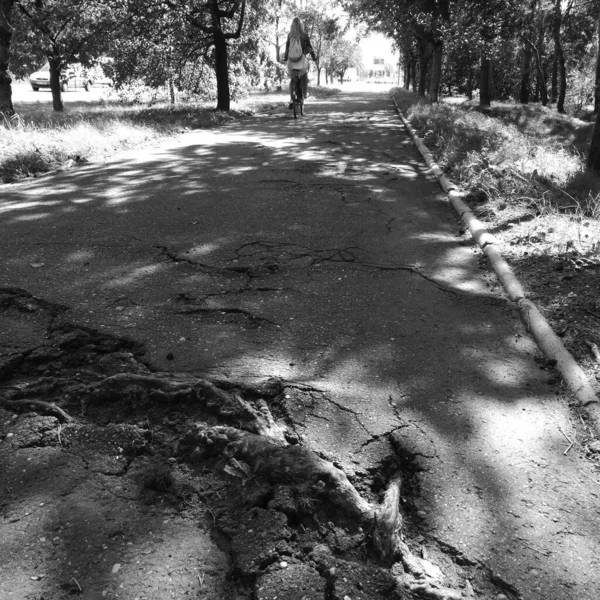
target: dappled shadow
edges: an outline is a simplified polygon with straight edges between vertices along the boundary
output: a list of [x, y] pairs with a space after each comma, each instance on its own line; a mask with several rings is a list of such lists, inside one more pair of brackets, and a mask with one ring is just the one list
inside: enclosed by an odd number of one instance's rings
[[[555, 540], [547, 522], [570, 486], [577, 486], [579, 462], [567, 456], [545, 466], [549, 484], [526, 456], [554, 456], [562, 440], [556, 425], [568, 420], [548, 382], [549, 374], [534, 363], [535, 348], [523, 335], [515, 316], [479, 274], [471, 245], [456, 234], [455, 219], [391, 112], [391, 101], [382, 96], [358, 93], [307, 103], [307, 115], [295, 121], [285, 107], [265, 116], [212, 131], [190, 133], [148, 152], [128, 152], [111, 161], [16, 186], [7, 186], [0, 204], [4, 281], [70, 307], [69, 319], [147, 340], [148, 358], [157, 368], [241, 379], [276, 377], [323, 391], [329, 399], [320, 400], [302, 419], [307, 444], [335, 455], [351, 472], [353, 456], [383, 434], [411, 422], [439, 449], [423, 479], [422, 502], [429, 507], [428, 525], [436, 535], [472, 550], [497, 569], [518, 576], [532, 598], [543, 597], [549, 587], [584, 576], [566, 553], [548, 556], [545, 582], [537, 593], [525, 567], [514, 564], [532, 555], [527, 544], [548, 548]], [[600, 535], [588, 509], [577, 511], [570, 523], [588, 535], [578, 546], [582, 556], [592, 555]], [[509, 513], [524, 495], [528, 500], [522, 511], [529, 529]], [[555, 479], [557, 471], [569, 483], [558, 489]], [[542, 515], [536, 508], [543, 498], [550, 508]]]
[[571, 148], [580, 153], [584, 152], [591, 140], [593, 128], [593, 124], [565, 114], [560, 114], [554, 109], [549, 107], [542, 109], [539, 104], [525, 105], [516, 104], [512, 105], [501, 104], [492, 106], [486, 113], [503, 121], [514, 125], [522, 132], [546, 141], [550, 139], [555, 141], [567, 148]]

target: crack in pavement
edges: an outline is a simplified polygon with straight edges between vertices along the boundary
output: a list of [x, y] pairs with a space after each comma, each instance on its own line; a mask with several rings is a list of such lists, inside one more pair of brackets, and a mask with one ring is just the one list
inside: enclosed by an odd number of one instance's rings
[[356, 454], [360, 453], [363, 449], [371, 444], [376, 442], [383, 438], [388, 438], [394, 433], [399, 430], [407, 426], [405, 425], [400, 425], [390, 430], [380, 434], [371, 434], [370, 439], [366, 441], [361, 444], [360, 449], [352, 454]]
[[471, 293], [449, 287], [432, 277], [423, 272], [418, 265], [386, 265], [377, 263], [357, 262], [356, 264], [360, 266], [379, 270], [394, 271], [406, 271], [417, 275], [427, 281], [435, 285], [443, 291], [455, 295], [468, 297], [472, 297]]
[[154, 247], [160, 250], [162, 254], [170, 260], [174, 262], [183, 262], [198, 268], [208, 274], [222, 275], [226, 275], [230, 273], [233, 275], [240, 275], [244, 276], [249, 275], [248, 268], [242, 267], [217, 267], [196, 261], [191, 258], [183, 257], [166, 246], [158, 245]]
[[389, 236], [393, 231], [392, 227], [392, 223], [393, 223], [401, 217], [395, 216], [391, 216], [386, 213], [383, 208], [374, 203], [375, 198], [371, 197], [367, 197], [367, 201], [371, 206], [373, 211], [379, 214], [383, 217], [387, 217], [385, 225], [387, 232]]
[[[311, 394], [313, 401], [312, 407], [320, 399], [334, 406], [340, 411], [350, 413], [362, 429], [370, 436], [372, 436], [371, 432], [370, 432], [360, 419], [360, 413], [337, 402], [325, 394], [324, 391], [309, 385], [295, 384], [286, 383], [283, 389], [295, 389], [304, 392], [314, 393], [318, 396], [316, 398]], [[329, 421], [331, 421], [325, 417], [320, 417], [311, 412], [307, 412], [306, 414]], [[296, 423], [291, 415], [289, 416], [292, 422]], [[300, 422], [299, 425], [303, 425]]]

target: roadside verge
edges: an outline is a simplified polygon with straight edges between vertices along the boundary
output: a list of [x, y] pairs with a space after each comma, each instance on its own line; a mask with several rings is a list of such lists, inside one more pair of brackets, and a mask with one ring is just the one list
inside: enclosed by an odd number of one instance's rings
[[399, 116], [426, 163], [437, 178], [452, 205], [478, 245], [487, 257], [494, 272], [500, 281], [510, 301], [514, 303], [526, 328], [548, 360], [553, 362], [571, 392], [581, 407], [585, 409], [597, 436], [600, 437], [600, 401], [583, 370], [568, 350], [535, 304], [526, 298], [525, 291], [510, 267], [499, 251], [497, 240], [475, 216], [469, 207], [463, 200], [465, 193], [444, 174], [431, 152], [419, 137], [401, 112], [394, 96], [390, 94]]

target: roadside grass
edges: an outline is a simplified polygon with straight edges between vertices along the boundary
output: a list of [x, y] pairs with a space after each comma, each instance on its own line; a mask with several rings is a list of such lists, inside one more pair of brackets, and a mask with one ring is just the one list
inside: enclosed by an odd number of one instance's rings
[[205, 128], [214, 126], [234, 119], [236, 114], [219, 113], [201, 105], [171, 106], [158, 104], [151, 107], [121, 105], [116, 103], [102, 102], [96, 105], [77, 106], [72, 109], [66, 108], [64, 113], [55, 113], [47, 106], [26, 107], [11, 118], [0, 117], [0, 178], [3, 183], [14, 182], [59, 169], [67, 168], [75, 164], [105, 159], [121, 149], [137, 147], [177, 133], [188, 128]]
[[[13, 118], [0, 116], [0, 182], [12, 183], [53, 171], [68, 168], [73, 165], [104, 160], [120, 150], [147, 145], [166, 137], [172, 136], [187, 130], [217, 127], [225, 123], [246, 117], [254, 113], [270, 110], [283, 106], [286, 91], [272, 93], [256, 92], [239, 102], [233, 103], [233, 108], [229, 113], [213, 110], [214, 103], [189, 101], [183, 101], [173, 106], [165, 102], [156, 102], [150, 105], [124, 104], [116, 100], [104, 99], [95, 104], [66, 105], [64, 113], [56, 113], [48, 103], [44, 105], [23, 106]], [[310, 87], [312, 94], [318, 98], [326, 97], [338, 91], [327, 88]]]
[[600, 344], [600, 177], [585, 170], [585, 157], [594, 124], [571, 115], [559, 115], [555, 110], [532, 104], [525, 106], [512, 103], [494, 103], [491, 109], [482, 113], [473, 102], [432, 104], [418, 101], [414, 94], [396, 88], [392, 91], [402, 112], [435, 156], [441, 166], [468, 194], [466, 201], [499, 241], [503, 254], [525, 285], [530, 297], [538, 303], [570, 349], [600, 382], [600, 365], [590, 352], [590, 344]]

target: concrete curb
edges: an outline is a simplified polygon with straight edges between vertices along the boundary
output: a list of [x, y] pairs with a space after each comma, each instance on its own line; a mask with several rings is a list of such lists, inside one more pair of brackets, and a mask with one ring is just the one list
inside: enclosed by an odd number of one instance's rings
[[593, 389], [584, 371], [566, 348], [537, 307], [526, 298], [524, 289], [499, 251], [497, 240], [475, 216], [469, 207], [463, 202], [464, 192], [445, 175], [428, 148], [418, 136], [402, 113], [392, 93], [391, 95], [399, 116], [416, 145], [428, 166], [435, 175], [454, 208], [475, 240], [487, 257], [495, 273], [511, 301], [515, 304], [526, 327], [543, 353], [548, 359], [556, 362], [556, 367], [580, 405], [585, 408], [597, 436], [600, 437], [600, 401]]

